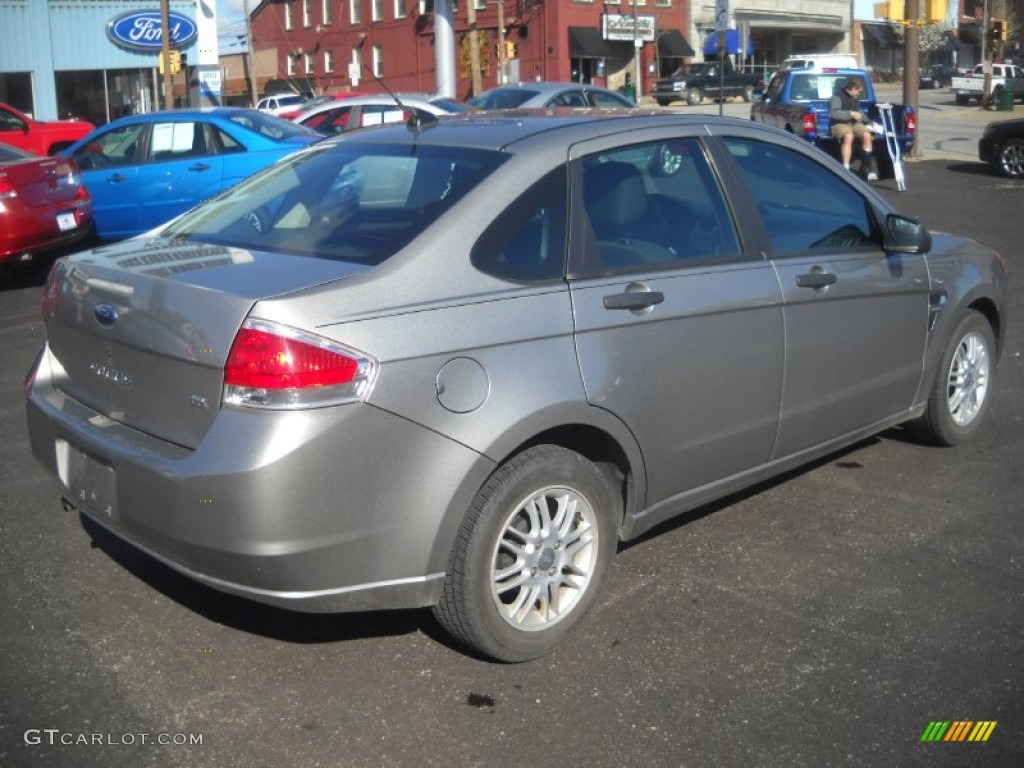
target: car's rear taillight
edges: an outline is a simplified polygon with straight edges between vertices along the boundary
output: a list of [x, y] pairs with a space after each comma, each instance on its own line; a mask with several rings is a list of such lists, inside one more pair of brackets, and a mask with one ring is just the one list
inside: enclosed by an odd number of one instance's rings
[[913, 112], [906, 115], [906, 132], [912, 136], [916, 134], [916, 116]]
[[802, 125], [805, 136], [811, 137], [816, 134], [816, 117], [814, 113], [808, 112], [803, 116]]
[[17, 196], [17, 188], [4, 173], [0, 173], [0, 200], [7, 198], [12, 198]]
[[225, 404], [275, 409], [298, 409], [338, 404], [365, 399], [372, 387], [378, 363], [368, 356], [323, 337], [271, 322], [251, 320], [245, 322], [234, 340], [225, 365], [224, 391], [223, 400]]

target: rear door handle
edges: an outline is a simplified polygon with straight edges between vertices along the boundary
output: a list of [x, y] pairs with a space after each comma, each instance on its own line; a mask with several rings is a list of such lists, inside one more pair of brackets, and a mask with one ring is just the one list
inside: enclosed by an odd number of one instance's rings
[[615, 310], [623, 309], [634, 310], [648, 308], [664, 301], [664, 293], [656, 291], [634, 291], [611, 295], [603, 297], [603, 304], [606, 309]]
[[837, 278], [835, 274], [823, 272], [814, 272], [797, 276], [796, 280], [798, 287], [822, 288], [826, 287], [836, 282]]
[[127, 176], [123, 175], [119, 173], [115, 173], [107, 177], [106, 181], [113, 183], [119, 183], [127, 180]]

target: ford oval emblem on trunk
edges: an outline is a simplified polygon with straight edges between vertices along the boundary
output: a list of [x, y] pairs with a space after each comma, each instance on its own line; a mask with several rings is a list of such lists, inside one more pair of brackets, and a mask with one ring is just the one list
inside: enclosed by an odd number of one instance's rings
[[106, 303], [101, 303], [95, 307], [94, 312], [96, 318], [99, 323], [104, 326], [111, 326], [116, 322], [119, 316], [115, 307]]

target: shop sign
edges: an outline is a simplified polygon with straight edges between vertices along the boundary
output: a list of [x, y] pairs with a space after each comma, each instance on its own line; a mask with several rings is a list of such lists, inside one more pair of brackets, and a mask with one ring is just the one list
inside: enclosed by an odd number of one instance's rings
[[[162, 47], [162, 27], [160, 11], [133, 11], [116, 16], [107, 23], [107, 35], [116, 45], [133, 50], [158, 52]], [[197, 36], [197, 27], [194, 21], [183, 15], [175, 12], [169, 12], [168, 19], [171, 46], [180, 49], [189, 45]]]
[[653, 41], [655, 37], [655, 16], [603, 14], [604, 38], [608, 40], [630, 41], [635, 40]]

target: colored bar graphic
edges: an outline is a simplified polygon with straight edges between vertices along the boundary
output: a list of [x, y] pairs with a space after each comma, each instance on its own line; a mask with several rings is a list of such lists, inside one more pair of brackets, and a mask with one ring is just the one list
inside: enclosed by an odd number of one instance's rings
[[988, 741], [998, 721], [930, 721], [919, 741], [926, 742], [961, 742], [965, 741], [978, 742]]

